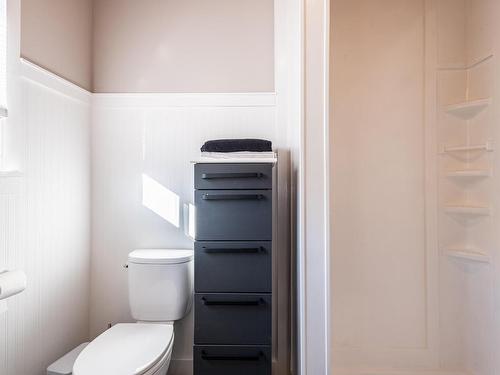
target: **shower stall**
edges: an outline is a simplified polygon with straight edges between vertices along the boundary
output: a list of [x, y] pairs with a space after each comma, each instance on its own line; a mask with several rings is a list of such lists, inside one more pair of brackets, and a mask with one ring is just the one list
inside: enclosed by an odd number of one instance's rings
[[330, 5], [330, 85], [331, 251], [330, 256], [331, 354], [334, 375], [361, 374], [379, 375], [398, 374], [500, 375], [500, 6], [500, 0], [333, 0]]

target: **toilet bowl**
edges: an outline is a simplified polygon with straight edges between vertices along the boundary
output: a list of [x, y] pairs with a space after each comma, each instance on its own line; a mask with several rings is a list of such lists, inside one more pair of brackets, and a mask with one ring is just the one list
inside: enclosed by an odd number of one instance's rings
[[100, 375], [164, 375], [169, 364], [174, 340], [173, 325], [165, 324], [131, 323], [126, 324], [117, 324], [99, 336], [81, 352], [73, 366], [73, 375], [85, 375], [89, 374]]
[[174, 339], [174, 321], [183, 318], [191, 308], [193, 291], [192, 280], [192, 266], [193, 252], [189, 250], [167, 250], [145, 249], [132, 251], [128, 257], [129, 302], [131, 313], [137, 323], [122, 323], [114, 325], [91, 342], [79, 355], [73, 367], [73, 375], [166, 375], [170, 362]]

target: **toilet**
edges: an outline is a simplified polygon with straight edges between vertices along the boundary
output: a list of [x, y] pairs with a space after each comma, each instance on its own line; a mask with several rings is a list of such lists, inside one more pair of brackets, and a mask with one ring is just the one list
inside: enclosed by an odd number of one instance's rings
[[193, 250], [155, 249], [140, 249], [130, 253], [128, 257], [128, 278], [129, 304], [132, 317], [138, 322], [116, 324], [92, 341], [78, 356], [73, 367], [73, 375], [166, 375], [170, 362], [174, 338], [174, 321], [184, 318], [191, 309], [193, 290]]

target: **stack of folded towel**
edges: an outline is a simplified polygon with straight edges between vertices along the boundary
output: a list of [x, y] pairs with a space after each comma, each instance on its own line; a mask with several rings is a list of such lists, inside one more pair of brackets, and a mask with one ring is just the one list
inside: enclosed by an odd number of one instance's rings
[[205, 142], [201, 149], [201, 159], [251, 159], [255, 158], [270, 159], [274, 159], [276, 155], [272, 150], [272, 144], [269, 140], [253, 139], [223, 139], [219, 140], [212, 140]]

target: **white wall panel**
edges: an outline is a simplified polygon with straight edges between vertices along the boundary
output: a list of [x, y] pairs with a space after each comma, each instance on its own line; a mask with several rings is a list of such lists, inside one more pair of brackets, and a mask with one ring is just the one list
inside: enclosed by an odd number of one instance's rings
[[27, 273], [28, 287], [24, 293], [8, 301], [8, 313], [0, 315], [0, 374], [5, 375], [44, 375], [46, 366], [70, 349], [88, 338], [90, 240], [90, 151], [89, 142], [90, 96], [83, 91], [32, 65], [22, 62], [23, 75], [20, 82], [22, 89], [22, 122], [16, 125], [22, 128], [23, 139], [21, 140], [23, 160], [18, 163], [25, 166], [21, 177], [17, 177], [18, 187], [16, 193], [2, 194], [2, 188], [7, 180], [12, 181], [13, 177], [0, 177], [0, 268], [21, 268]]

